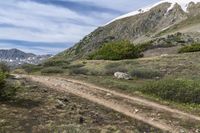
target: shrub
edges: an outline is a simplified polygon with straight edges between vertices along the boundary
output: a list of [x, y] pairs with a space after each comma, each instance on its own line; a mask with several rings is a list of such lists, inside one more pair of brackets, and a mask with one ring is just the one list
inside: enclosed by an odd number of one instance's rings
[[47, 61], [43, 63], [43, 66], [46, 67], [59, 66], [69, 65], [71, 63], [65, 60], [57, 60], [59, 59], [52, 60], [54, 59]]
[[16, 92], [18, 87], [17, 87], [14, 85], [13, 85], [6, 83], [5, 78], [6, 78], [5, 74], [1, 71], [0, 72], [0, 100], [7, 100], [11, 98], [16, 95]]
[[0, 71], [2, 71], [4, 73], [11, 71], [10, 70], [9, 66], [8, 66], [4, 63], [1, 62], [0, 65]]
[[39, 71], [41, 70], [41, 66], [34, 65], [30, 64], [25, 64], [20, 67], [25, 71], [25, 72], [30, 73], [34, 72]]
[[63, 73], [64, 72], [61, 68], [57, 67], [48, 67], [50, 68], [45, 68], [41, 70], [41, 73], [44, 74], [54, 74]]
[[80, 74], [87, 75], [88, 74], [88, 70], [84, 68], [71, 68], [69, 71], [70, 76], [71, 75], [75, 75], [73, 74], [77, 75]]
[[180, 48], [178, 52], [181, 53], [195, 52], [196, 52], [200, 51], [200, 43], [196, 43], [188, 46], [185, 46], [181, 48]]
[[144, 52], [145, 51], [153, 48], [153, 41], [147, 41], [149, 42], [145, 42], [137, 45], [136, 48], [137, 46], [140, 52]]
[[19, 87], [14, 85], [8, 84], [10, 83], [5, 83], [3, 87], [1, 88], [0, 89], [0, 100], [8, 100], [13, 98], [16, 94], [17, 90]]
[[98, 59], [109, 60], [117, 60], [128, 59], [132, 59], [137, 58], [142, 56], [140, 52], [140, 49], [132, 44], [128, 41], [117, 41], [115, 42], [111, 42], [104, 44], [102, 48], [101, 48], [95, 52], [89, 55], [89, 59], [93, 59], [100, 60]]
[[76, 64], [72, 65], [69, 65], [68, 68], [80, 68], [86, 66], [83, 64]]
[[153, 81], [145, 85], [141, 88], [140, 87], [140, 91], [146, 94], [149, 94], [163, 99], [166, 100], [182, 103], [199, 104], [200, 104], [200, 86], [199, 82], [195, 81], [182, 80], [168, 79], [164, 79], [166, 80], [154, 81]]
[[158, 77], [162, 77], [162, 74], [160, 72], [151, 70], [141, 69], [134, 69], [136, 70], [132, 70], [130, 73], [131, 76], [134, 77], [146, 79], [152, 79]]

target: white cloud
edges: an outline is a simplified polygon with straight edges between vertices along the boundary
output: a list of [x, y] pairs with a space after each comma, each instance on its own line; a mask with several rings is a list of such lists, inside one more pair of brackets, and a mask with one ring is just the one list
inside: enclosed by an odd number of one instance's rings
[[[93, 18], [86, 15], [81, 15], [66, 8], [57, 7], [52, 5], [46, 5], [28, 1], [29, 2], [13, 2], [6, 2], [0, 3], [0, 23], [4, 23], [12, 25], [17, 27], [0, 27], [0, 39], [12, 39], [29, 41], [54, 42], [76, 42], [84, 36], [96, 28], [96, 26], [91, 25], [100, 25], [102, 20], [104, 20], [103, 17], [107, 18], [111, 16], [111, 15], [103, 13], [98, 15], [99, 19]], [[68, 21], [72, 20], [80, 24], [70, 22]], [[86, 24], [89, 26], [82, 25], [81, 26], [81, 22]], [[26, 27], [23, 29], [20, 27]]]
[[[109, 12], [101, 11], [103, 12], [91, 12], [90, 15], [71, 10], [67, 8], [62, 7], [51, 4], [43, 4], [27, 0], [0, 0], [0, 39], [11, 40], [20, 40], [30, 42], [47, 42], [47, 44], [51, 42], [55, 42], [59, 43], [66, 42], [77, 42], [92, 31], [99, 26], [103, 25], [117, 16]], [[142, 3], [147, 2], [147, 0], [136, 1], [128, 0], [116, 0], [118, 1], [110, 0], [70, 0], [76, 2], [83, 2], [83, 4], [87, 2], [99, 7], [111, 9], [119, 11], [126, 12], [131, 11], [138, 7]], [[6, 46], [8, 47], [12, 47], [16, 46], [16, 48], [20, 48], [19, 44], [18, 45], [11, 44]], [[27, 48], [32, 44], [26, 44], [28, 45], [21, 48], [26, 49], [27, 52], [31, 50]], [[52, 49], [45, 46], [45, 48], [53, 51], [54, 52], [59, 50]], [[5, 47], [7, 47], [1, 43], [0, 44], [0, 48]], [[57, 48], [60, 50], [61, 46]], [[62, 0], [65, 1], [71, 1], [69, 0]], [[5, 24], [6, 26], [2, 26]], [[151, 0], [156, 1], [158, 0]]]

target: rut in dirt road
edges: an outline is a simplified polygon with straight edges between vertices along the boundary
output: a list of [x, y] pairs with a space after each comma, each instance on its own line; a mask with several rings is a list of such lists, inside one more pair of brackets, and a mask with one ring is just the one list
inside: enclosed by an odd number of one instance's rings
[[181, 131], [193, 133], [200, 131], [199, 126], [200, 121], [200, 117], [193, 115], [174, 109], [168, 107], [139, 97], [134, 97], [130, 96], [103, 88], [99, 87], [79, 81], [61, 78], [57, 77], [33, 76], [23, 76], [33, 81], [39, 82], [51, 88], [56, 90], [74, 94], [75, 95], [89, 100], [98, 104], [114, 110], [128, 116], [143, 122], [167, 132], [181, 132]]

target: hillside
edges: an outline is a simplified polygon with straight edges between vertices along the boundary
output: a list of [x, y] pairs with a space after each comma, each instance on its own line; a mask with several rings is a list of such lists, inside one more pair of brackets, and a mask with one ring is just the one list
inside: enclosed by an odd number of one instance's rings
[[[166, 0], [155, 4], [155, 5], [126, 14], [115, 19], [111, 21], [104, 26], [98, 28], [90, 34], [85, 37], [71, 48], [57, 55], [56, 57], [63, 58], [71, 59], [82, 58], [87, 57], [88, 54], [95, 51], [101, 47], [104, 43], [112, 41], [121, 40], [127, 40], [135, 44], [139, 44], [151, 41], [151, 44], [157, 46], [154, 48], [162, 47], [181, 46], [186, 44], [190, 44], [193, 42], [197, 42], [200, 40], [199, 36], [200, 26], [199, 24], [200, 20], [200, 4], [198, 0], [193, 0], [193, 2], [189, 0], [180, 1], [178, 0]], [[172, 44], [169, 46], [166, 44]]]

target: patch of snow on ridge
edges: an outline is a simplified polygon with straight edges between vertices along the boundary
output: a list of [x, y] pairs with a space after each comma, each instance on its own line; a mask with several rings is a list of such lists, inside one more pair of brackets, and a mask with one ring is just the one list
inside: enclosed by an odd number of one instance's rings
[[107, 25], [117, 20], [118, 20], [128, 17], [136, 15], [142, 13], [149, 11], [149, 10], [158, 5], [163, 3], [165, 2], [161, 1], [157, 3], [150, 6], [145, 7], [136, 11], [131, 12], [124, 15], [118, 17], [112, 20], [106, 24], [104, 25]]
[[196, 3], [195, 4], [199, 2], [200, 2], [200, 0], [162, 0], [159, 2], [154, 4], [140, 9], [136, 11], [131, 12], [124, 15], [118, 17], [112, 20], [106, 24], [104, 25], [107, 25], [117, 20], [118, 20], [129, 17], [134, 16], [138, 14], [147, 12], [148, 11], [154, 7], [155, 7], [163, 3], [171, 3], [171, 6], [169, 7], [167, 12], [171, 10], [172, 8], [173, 10], [173, 8], [176, 3], [180, 5], [185, 12], [187, 12], [187, 8], [189, 3], [192, 2]]
[[[172, 4], [171, 7], [168, 9], [168, 11], [172, 9], [176, 3], [180, 5], [182, 9], [186, 12], [187, 12], [187, 8], [190, 2], [194, 2], [196, 4], [196, 3], [200, 2], [200, 0], [162, 0], [163, 2], [168, 2]], [[171, 8], [171, 9], [170, 8]]]

